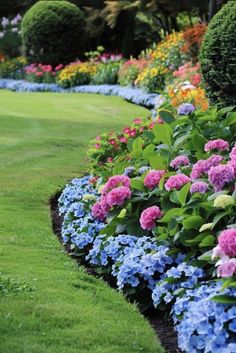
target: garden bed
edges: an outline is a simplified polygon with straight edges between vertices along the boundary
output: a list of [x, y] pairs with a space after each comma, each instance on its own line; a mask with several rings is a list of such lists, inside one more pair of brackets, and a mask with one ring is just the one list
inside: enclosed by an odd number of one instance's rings
[[[142, 313], [147, 319], [155, 330], [156, 334], [162, 345], [166, 349], [166, 353], [180, 353], [181, 351], [177, 345], [177, 335], [174, 330], [172, 321], [166, 312], [156, 311], [154, 307], [150, 307], [147, 311]], [[81, 265], [85, 266], [87, 273], [94, 276], [98, 276], [97, 275], [93, 268], [89, 267], [89, 265], [74, 255], [69, 246], [63, 242], [62, 233], [62, 227], [63, 217], [59, 213], [59, 209], [58, 200], [60, 196], [62, 191], [58, 192], [50, 198], [50, 204], [52, 224], [53, 231], [64, 248], [71, 258], [72, 257], [81, 267]], [[116, 288], [114, 282], [111, 278], [109, 279], [103, 276], [103, 278], [111, 287]]]

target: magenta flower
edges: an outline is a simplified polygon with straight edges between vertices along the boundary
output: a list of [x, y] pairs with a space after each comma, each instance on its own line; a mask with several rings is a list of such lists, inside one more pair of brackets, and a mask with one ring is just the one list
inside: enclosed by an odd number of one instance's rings
[[217, 265], [219, 265], [217, 269], [217, 276], [220, 277], [224, 278], [225, 277], [232, 277], [236, 272], [236, 259], [231, 259], [227, 256], [225, 256], [219, 261], [218, 261]]
[[95, 219], [104, 220], [107, 215], [107, 211], [106, 210], [103, 206], [102, 202], [96, 202], [92, 207], [91, 211], [92, 215]]
[[156, 220], [162, 217], [162, 213], [159, 207], [157, 206], [153, 206], [146, 209], [141, 213], [140, 222], [141, 227], [145, 230], [149, 230], [155, 227], [156, 223], [155, 224]]
[[153, 189], [157, 186], [158, 186], [160, 181], [162, 177], [166, 173], [165, 170], [151, 170], [146, 176], [144, 180], [144, 184], [147, 188], [152, 190]]
[[190, 176], [192, 180], [200, 178], [203, 174], [207, 173], [210, 169], [212, 167], [219, 165], [223, 159], [223, 157], [218, 155], [212, 155], [211, 157], [205, 160], [200, 160], [195, 164], [193, 166]]
[[187, 158], [189, 157], [187, 157], [183, 155], [184, 156], [179, 156], [173, 159], [171, 163], [170, 164], [171, 167], [175, 169], [177, 169], [182, 166], [188, 166], [190, 163], [189, 159]]
[[208, 173], [208, 179], [211, 185], [214, 187], [215, 191], [220, 191], [225, 185], [226, 184], [234, 180], [234, 170], [232, 166], [228, 165], [219, 165], [215, 167], [211, 167], [211, 168]]
[[169, 191], [174, 189], [178, 190], [181, 189], [182, 186], [190, 182], [192, 180], [189, 177], [184, 174], [176, 174], [176, 175], [169, 177], [169, 178], [165, 184], [165, 189]]
[[128, 176], [122, 175], [117, 175], [110, 177], [107, 182], [104, 186], [102, 190], [102, 193], [105, 194], [112, 190], [113, 188], [121, 186], [126, 186], [124, 187], [130, 188], [131, 182], [130, 184], [130, 179]]
[[231, 160], [235, 160], [236, 158], [236, 144], [231, 151], [230, 156]]
[[207, 190], [208, 188], [208, 184], [204, 182], [198, 181], [200, 182], [196, 182], [192, 184], [190, 189], [190, 193], [200, 193], [204, 194]]
[[113, 188], [107, 195], [107, 204], [111, 207], [116, 206], [120, 206], [124, 204], [125, 200], [130, 198], [131, 196], [131, 192], [129, 188], [125, 186], [118, 186], [120, 187]]
[[236, 256], [236, 229], [227, 229], [220, 233], [220, 235], [218, 239], [218, 243], [221, 249], [225, 254], [225, 255], [232, 256]]
[[218, 139], [216, 140], [212, 140], [205, 144], [204, 148], [205, 152], [208, 152], [214, 150], [222, 151], [229, 150], [229, 146], [228, 142], [222, 139]]

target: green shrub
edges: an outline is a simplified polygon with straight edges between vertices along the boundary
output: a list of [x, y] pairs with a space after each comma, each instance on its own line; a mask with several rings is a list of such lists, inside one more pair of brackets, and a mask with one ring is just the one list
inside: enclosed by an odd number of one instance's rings
[[4, 62], [0, 62], [0, 78], [1, 78], [22, 79], [24, 76], [24, 67], [26, 63], [25, 59], [22, 57], [17, 57], [19, 58], [15, 58], [3, 61]]
[[77, 6], [67, 1], [38, 1], [25, 15], [22, 22], [22, 30], [24, 50], [29, 63], [39, 63], [50, 64], [54, 66], [61, 64], [66, 64], [76, 59], [83, 51], [83, 40], [84, 34], [82, 29], [84, 26], [84, 20], [83, 15]]
[[93, 78], [92, 81], [93, 84], [116, 84], [118, 79], [118, 72], [120, 67], [120, 63], [118, 62], [115, 63], [113, 62], [111, 63], [103, 64], [99, 64], [99, 66], [96, 73]]
[[208, 87], [208, 93], [211, 100], [222, 105], [231, 105], [236, 104], [236, 2], [230, 0], [213, 18], [209, 25], [202, 45], [200, 59], [202, 67], [202, 71], [204, 79]]

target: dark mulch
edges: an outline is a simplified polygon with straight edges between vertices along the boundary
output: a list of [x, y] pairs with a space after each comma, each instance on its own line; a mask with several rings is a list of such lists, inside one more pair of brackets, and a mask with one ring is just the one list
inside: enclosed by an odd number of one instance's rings
[[[173, 324], [167, 313], [157, 311], [153, 307], [143, 314], [148, 320], [154, 329], [157, 335], [163, 346], [166, 350], [166, 353], [181, 353], [177, 346], [177, 336], [173, 328]], [[52, 223], [53, 231], [60, 241], [64, 248], [69, 254], [72, 257], [81, 265], [81, 259], [80, 260], [75, 256], [74, 256], [69, 247], [63, 244], [61, 233], [62, 227], [62, 223], [63, 219], [59, 214], [58, 201], [61, 191], [52, 196], [50, 200]], [[92, 275], [96, 275], [95, 271], [91, 268], [87, 267], [87, 264], [82, 263], [86, 267], [88, 274]], [[111, 283], [111, 281], [105, 278], [104, 278], [113, 288], [115, 283]]]

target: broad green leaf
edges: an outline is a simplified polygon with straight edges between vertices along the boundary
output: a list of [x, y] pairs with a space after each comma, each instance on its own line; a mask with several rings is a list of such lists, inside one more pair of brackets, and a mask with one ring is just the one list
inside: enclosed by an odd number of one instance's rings
[[186, 204], [187, 197], [190, 189], [190, 183], [189, 183], [185, 185], [180, 189], [182, 190], [177, 191], [177, 196], [179, 201], [182, 206]]
[[186, 240], [186, 244], [187, 243], [191, 245], [198, 244], [203, 240], [206, 235], [202, 233], [203, 234], [200, 234], [194, 238], [192, 239]]
[[171, 219], [177, 216], [184, 214], [184, 210], [181, 208], [173, 208], [169, 210], [164, 214], [164, 216], [157, 222], [162, 223], [170, 222]]
[[163, 142], [163, 143], [168, 145], [171, 146], [172, 142], [172, 130], [170, 126], [168, 124], [164, 123], [165, 124], [159, 124], [154, 126], [153, 131], [153, 132], [155, 136], [158, 140], [158, 141]]
[[225, 212], [218, 213], [214, 218], [212, 222], [213, 224], [211, 228], [212, 230], [222, 218], [229, 214], [229, 211], [223, 211]]
[[127, 211], [126, 209], [122, 209], [118, 215], [117, 217], [120, 219], [121, 219], [125, 218]]
[[133, 142], [131, 155], [135, 158], [139, 158], [141, 157], [143, 152], [142, 149], [143, 144], [143, 140], [140, 136], [133, 141]]
[[217, 116], [218, 118], [222, 117], [224, 115], [232, 111], [235, 107], [236, 106], [230, 106], [228, 107], [223, 108], [219, 110], [218, 109]]
[[132, 188], [137, 190], [142, 191], [144, 190], [144, 185], [142, 180], [138, 179], [134, 178], [136, 179], [131, 179], [131, 186]]
[[195, 215], [197, 216], [191, 216], [187, 218], [183, 221], [183, 225], [185, 229], [198, 229], [200, 228], [203, 223], [204, 225], [204, 219], [202, 217]]
[[175, 121], [175, 118], [174, 117], [169, 111], [165, 110], [161, 110], [160, 112], [159, 110], [159, 115], [162, 120], [166, 123], [170, 124]]
[[150, 156], [149, 161], [150, 166], [154, 169], [158, 170], [162, 169], [166, 169], [167, 163], [167, 162], [166, 158], [156, 154], [152, 156]]
[[204, 145], [207, 143], [207, 139], [202, 135], [197, 132], [195, 132], [192, 137], [192, 141], [191, 139], [193, 145], [197, 151], [201, 151], [201, 153], [204, 149]]
[[156, 147], [154, 144], [151, 144], [149, 145], [144, 149], [143, 154], [143, 158], [147, 161], [149, 161], [149, 159], [153, 154], [154, 151]]
[[217, 295], [213, 297], [210, 299], [218, 303], [229, 304], [236, 304], [236, 297], [231, 296], [227, 295]]
[[205, 237], [199, 245], [201, 247], [206, 247], [213, 246], [215, 243], [216, 239], [213, 235], [209, 235]]
[[236, 124], [236, 112], [232, 112], [231, 114], [230, 112], [224, 122], [224, 126], [226, 127], [230, 126], [234, 124]]

